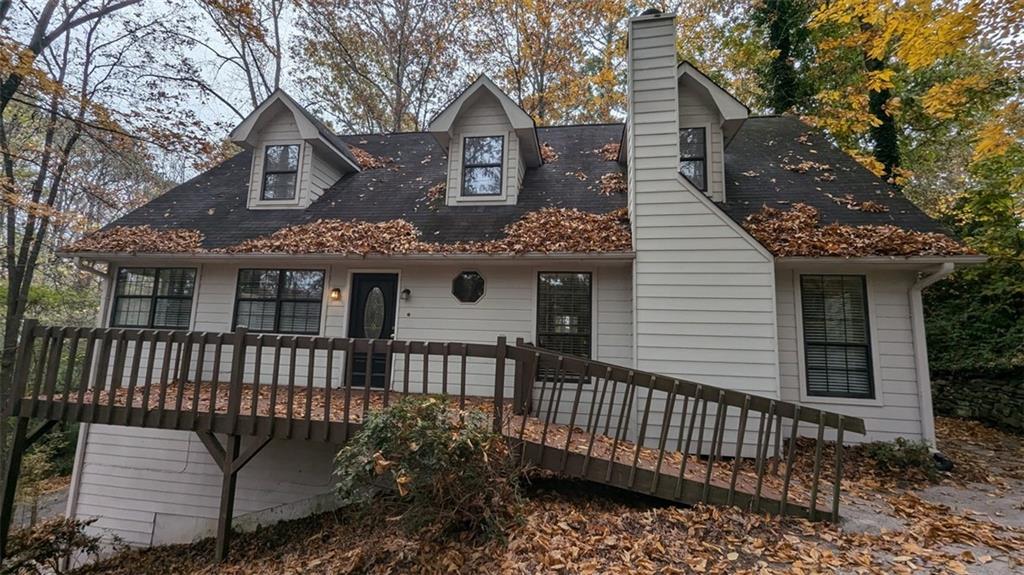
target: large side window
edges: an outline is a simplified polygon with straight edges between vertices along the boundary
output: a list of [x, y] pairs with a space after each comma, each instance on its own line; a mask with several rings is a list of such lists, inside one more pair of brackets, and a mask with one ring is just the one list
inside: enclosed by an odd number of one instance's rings
[[680, 130], [680, 147], [679, 172], [695, 187], [701, 191], [707, 191], [707, 159], [706, 128], [685, 128]]
[[801, 275], [800, 280], [807, 395], [849, 398], [874, 398], [873, 376], [865, 276], [857, 275]]
[[324, 280], [324, 271], [317, 270], [243, 269], [239, 271], [234, 327], [243, 326], [252, 331], [297, 334], [319, 334]]
[[488, 136], [486, 137], [465, 137], [463, 143], [463, 173], [462, 196], [483, 196], [502, 195], [502, 169], [504, 136]]
[[111, 325], [117, 327], [188, 329], [190, 323], [193, 295], [195, 283], [196, 270], [192, 268], [119, 268], [116, 280]]
[[537, 310], [537, 343], [541, 347], [558, 352], [587, 358], [591, 357], [592, 333], [592, 277], [590, 273], [582, 272], [561, 272], [549, 273], [545, 272], [538, 275]]
[[266, 145], [263, 167], [264, 172], [261, 196], [263, 200], [289, 200], [294, 199], [296, 194], [300, 149], [299, 144], [291, 144], [287, 145]]

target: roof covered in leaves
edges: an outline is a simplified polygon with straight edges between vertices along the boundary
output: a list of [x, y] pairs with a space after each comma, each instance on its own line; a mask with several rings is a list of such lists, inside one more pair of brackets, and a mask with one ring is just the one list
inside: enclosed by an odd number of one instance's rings
[[504, 228], [528, 213], [548, 207], [562, 207], [603, 214], [626, 206], [625, 195], [601, 193], [601, 179], [605, 174], [622, 172], [620, 165], [603, 157], [600, 151], [605, 144], [622, 140], [622, 124], [597, 125], [538, 128], [538, 137], [558, 154], [555, 160], [526, 172], [516, 206], [445, 206], [443, 198], [431, 200], [430, 189], [446, 181], [446, 154], [429, 133], [407, 133], [388, 135], [342, 136], [343, 141], [379, 158], [389, 159], [384, 167], [346, 175], [306, 209], [247, 210], [246, 205], [251, 158], [250, 152], [243, 152], [212, 169], [180, 185], [112, 223], [105, 228], [148, 225], [156, 229], [195, 229], [203, 235], [202, 249], [224, 248], [286, 228], [325, 219], [358, 220], [376, 223], [400, 219], [415, 225], [426, 242], [448, 243], [485, 241], [502, 238]]
[[[544, 148], [545, 164], [526, 170], [517, 206], [445, 206], [443, 197], [447, 163], [444, 151], [429, 133], [341, 136], [333, 137], [351, 147], [365, 168], [367, 159], [373, 160], [371, 168], [344, 176], [306, 209], [246, 209], [251, 153], [246, 151], [181, 185], [108, 225], [105, 229], [148, 226], [146, 233], [159, 240], [162, 231], [185, 230], [198, 232], [201, 244], [191, 251], [238, 251], [228, 249], [288, 228], [308, 229], [319, 220], [376, 223], [403, 221], [411, 225], [423, 243], [462, 244], [503, 240], [507, 227], [545, 208], [571, 208], [589, 214], [607, 214], [626, 206], [621, 166], [608, 151], [622, 141], [623, 124], [607, 124], [538, 128], [538, 137]], [[823, 135], [792, 116], [749, 118], [726, 149], [726, 202], [720, 205], [727, 214], [741, 224], [765, 207], [784, 209], [798, 203], [816, 208], [821, 225], [886, 225], [914, 232], [947, 232], [941, 225], [928, 217], [896, 190], [827, 141]], [[82, 251], [130, 251], [126, 249], [78, 249]], [[606, 246], [588, 251], [606, 251], [617, 248]]]
[[861, 225], [891, 225], [910, 231], [949, 233], [942, 225], [925, 214], [894, 187], [868, 170], [853, 158], [830, 143], [823, 134], [793, 116], [749, 117], [725, 151], [726, 202], [719, 205], [738, 223], [765, 207], [783, 209], [799, 202], [817, 209], [822, 224]]

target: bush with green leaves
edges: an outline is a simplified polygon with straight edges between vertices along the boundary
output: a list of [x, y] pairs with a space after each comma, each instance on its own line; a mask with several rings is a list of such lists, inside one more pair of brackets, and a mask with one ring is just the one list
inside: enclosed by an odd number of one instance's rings
[[84, 555], [97, 558], [101, 550], [101, 537], [86, 533], [86, 528], [96, 520], [79, 520], [62, 517], [55, 517], [28, 528], [16, 531], [12, 534], [8, 544], [7, 554], [0, 565], [0, 575], [49, 574], [58, 574], [66, 572], [62, 570], [65, 558]]
[[865, 450], [867, 456], [874, 461], [878, 470], [884, 473], [896, 473], [916, 475], [922, 475], [929, 479], [935, 479], [937, 475], [937, 467], [929, 445], [923, 441], [911, 441], [901, 437], [891, 442], [873, 442], [866, 445]]
[[383, 503], [408, 530], [418, 532], [421, 537], [440, 538], [456, 534], [486, 539], [503, 538], [505, 530], [518, 519], [520, 498], [519, 470], [509, 451], [505, 438], [492, 431], [490, 416], [476, 410], [455, 409], [446, 398], [403, 398], [390, 407], [369, 414], [362, 428], [339, 453], [336, 459], [337, 489], [344, 505], [355, 510], [379, 512]]

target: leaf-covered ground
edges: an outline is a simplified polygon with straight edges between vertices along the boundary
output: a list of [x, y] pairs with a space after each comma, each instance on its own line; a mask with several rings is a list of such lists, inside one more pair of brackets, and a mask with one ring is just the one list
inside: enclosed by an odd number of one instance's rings
[[570, 481], [546, 480], [535, 483], [526, 502], [525, 521], [511, 532], [507, 542], [476, 545], [469, 542], [426, 543], [404, 533], [385, 514], [367, 519], [333, 512], [236, 537], [230, 562], [212, 566], [212, 540], [191, 545], [163, 547], [126, 553], [80, 570], [79, 574], [214, 573], [685, 573], [1014, 573], [1024, 568], [1024, 440], [973, 423], [939, 419], [940, 447], [959, 464], [936, 485], [908, 474], [899, 477], [871, 472], [868, 461], [851, 452], [843, 525], [814, 524], [795, 519], [781, 520], [721, 508], [664, 506], [657, 501]]

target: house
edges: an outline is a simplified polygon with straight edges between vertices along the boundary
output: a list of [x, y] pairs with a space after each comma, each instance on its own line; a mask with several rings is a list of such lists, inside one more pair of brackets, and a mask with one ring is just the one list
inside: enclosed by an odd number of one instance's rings
[[[695, 67], [676, 60], [674, 16], [647, 12], [630, 22], [628, 57], [628, 115], [624, 124], [540, 127], [487, 77], [480, 77], [434, 118], [426, 132], [379, 135], [337, 135], [281, 90], [276, 92], [230, 133], [243, 152], [144, 205], [66, 251], [91, 265], [106, 264], [101, 326], [229, 332], [243, 326], [252, 332], [427, 341], [492, 342], [502, 335], [563, 353], [863, 418], [867, 434], [850, 440], [935, 439], [920, 291], [960, 266], [980, 261], [892, 187], [872, 174], [801, 120], [788, 116], [759, 117]], [[138, 545], [186, 541], [211, 532], [217, 520], [221, 472], [193, 432], [91, 424], [81, 434], [68, 510], [71, 516], [100, 518], [95, 526]], [[333, 445], [274, 440], [239, 478], [235, 522], [257, 523], [292, 517], [329, 504]], [[352, 373], [375, 386], [392, 385], [385, 366], [367, 357]], [[471, 367], [470, 392], [493, 393], [484, 383], [494, 376]]]

